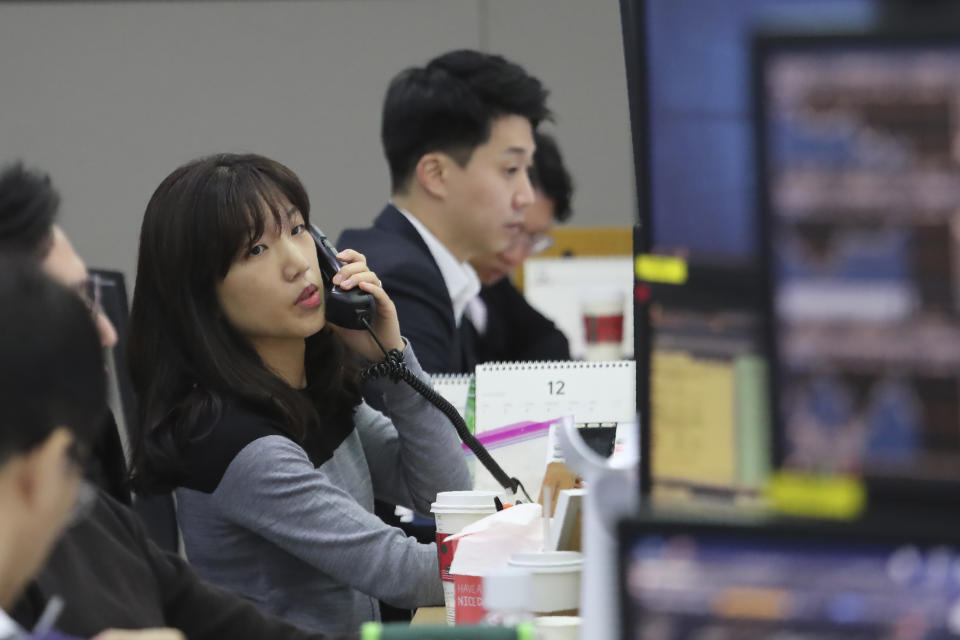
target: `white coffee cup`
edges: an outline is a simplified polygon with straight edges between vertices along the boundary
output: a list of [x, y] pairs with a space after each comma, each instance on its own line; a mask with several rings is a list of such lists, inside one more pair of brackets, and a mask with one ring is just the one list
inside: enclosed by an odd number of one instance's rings
[[580, 300], [584, 335], [585, 355], [586, 360], [619, 360], [623, 357], [624, 293], [618, 289], [603, 286], [583, 291]]
[[526, 552], [513, 554], [508, 562], [508, 566], [524, 569], [531, 573], [532, 591], [530, 606], [532, 612], [539, 614], [547, 614], [555, 612], [579, 611], [580, 586], [583, 558], [582, 553], [571, 551], [551, 551], [549, 552]]
[[496, 512], [494, 498], [500, 496], [499, 492], [491, 491], [449, 491], [437, 493], [437, 499], [431, 506], [431, 513], [435, 516], [437, 532], [451, 535], [457, 533], [465, 527], [491, 514]]
[[431, 513], [435, 516], [438, 560], [443, 589], [447, 623], [453, 626], [455, 618], [455, 595], [454, 578], [449, 572], [449, 566], [452, 561], [455, 548], [445, 544], [445, 538], [459, 532], [465, 527], [487, 516], [496, 512], [494, 498], [499, 496], [499, 492], [489, 491], [451, 491], [438, 493], [436, 502], [431, 505]]
[[534, 636], [535, 640], [578, 640], [580, 631], [581, 622], [581, 618], [577, 616], [543, 616], [534, 619]]

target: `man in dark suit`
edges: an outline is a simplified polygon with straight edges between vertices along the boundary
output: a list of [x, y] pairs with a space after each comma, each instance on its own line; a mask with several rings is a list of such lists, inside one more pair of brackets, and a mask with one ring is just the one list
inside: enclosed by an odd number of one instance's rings
[[382, 117], [381, 138], [391, 173], [392, 199], [370, 228], [346, 230], [336, 244], [341, 248], [352, 248], [364, 253], [397, 307], [402, 332], [415, 345], [422, 368], [431, 373], [473, 371], [475, 331], [462, 317], [467, 304], [480, 292], [480, 282], [468, 262], [474, 256], [505, 251], [522, 231], [524, 210], [535, 200], [528, 174], [535, 148], [532, 132], [542, 120], [550, 117], [543, 85], [517, 65], [499, 56], [461, 49], [434, 58], [426, 66], [407, 69], [393, 79], [386, 94]]
[[[78, 293], [90, 307], [104, 351], [112, 350], [118, 341], [117, 332], [99, 304], [96, 281], [90, 278], [86, 265], [76, 252], [64, 231], [56, 222], [60, 201], [59, 194], [46, 174], [28, 169], [21, 164], [14, 164], [0, 171], [0, 253], [25, 254], [35, 260], [44, 273]], [[91, 452], [98, 465], [90, 470], [96, 483], [113, 497], [126, 504], [131, 502], [126, 482], [127, 471], [120, 437], [111, 412], [106, 413], [104, 426]]]
[[87, 452], [96, 440], [106, 408], [106, 380], [97, 332], [85, 306], [68, 290], [42, 274], [33, 260], [11, 258], [7, 251], [0, 258], [0, 391], [4, 415], [0, 422], [0, 520], [3, 524], [0, 539], [0, 639], [26, 636], [7, 614], [31, 576], [37, 571], [59, 535], [69, 524], [73, 512], [88, 501], [86, 497], [92, 490], [83, 483], [83, 468]]
[[483, 285], [480, 296], [469, 303], [466, 314], [478, 334], [475, 351], [478, 362], [538, 360], [565, 360], [570, 358], [568, 340], [553, 322], [534, 309], [513, 285], [508, 276], [529, 257], [552, 246], [553, 240], [548, 231], [556, 221], [563, 222], [570, 218], [573, 185], [555, 140], [547, 134], [538, 131], [535, 135], [536, 150], [531, 178], [535, 193], [535, 202], [525, 210], [524, 228], [509, 248], [501, 252], [477, 256], [470, 261]]

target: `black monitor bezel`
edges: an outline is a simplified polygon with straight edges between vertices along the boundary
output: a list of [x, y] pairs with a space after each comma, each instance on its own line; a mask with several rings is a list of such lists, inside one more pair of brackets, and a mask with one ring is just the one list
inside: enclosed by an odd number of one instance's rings
[[619, 597], [620, 637], [624, 640], [633, 640], [629, 633], [635, 621], [627, 580], [632, 546], [639, 537], [649, 535], [724, 536], [746, 541], [798, 542], [802, 545], [820, 544], [837, 545], [877, 544], [893, 546], [911, 545], [921, 549], [948, 547], [960, 552], [960, 528], [957, 515], [938, 522], [922, 519], [906, 518], [899, 512], [889, 511], [875, 512], [859, 520], [818, 520], [782, 517], [766, 513], [748, 513], [730, 510], [714, 512], [676, 511], [648, 508], [632, 518], [620, 521], [617, 528], [617, 582]]
[[[755, 35], [751, 43], [751, 74], [756, 182], [757, 193], [756, 240], [761, 277], [761, 292], [764, 336], [763, 342], [769, 363], [767, 396], [770, 413], [771, 437], [774, 468], [783, 468], [786, 455], [786, 444], [779, 393], [781, 374], [774, 303], [773, 244], [771, 239], [774, 229], [770, 199], [767, 144], [769, 138], [764, 118], [767, 102], [764, 78], [765, 64], [772, 56], [792, 51], [811, 51], [843, 48], [847, 50], [898, 47], [913, 49], [924, 47], [950, 46], [960, 51], [960, 30], [945, 24], [936, 29], [926, 28], [843, 32], [825, 34], [762, 32]], [[934, 506], [953, 503], [960, 498], [960, 472], [955, 480], [939, 480], [884, 477], [864, 475], [863, 479], [871, 504], [902, 504]]]
[[89, 272], [101, 281], [101, 307], [115, 328], [118, 338], [117, 344], [113, 347], [112, 352], [119, 395], [118, 399], [123, 413], [123, 423], [127, 431], [125, 440], [132, 445], [136, 431], [137, 409], [137, 401], [129, 371], [127, 350], [128, 346], [129, 303], [123, 271], [90, 268]]
[[[756, 313], [762, 325], [763, 319], [759, 295], [759, 275], [754, 260], [743, 258], [691, 254], [683, 257], [687, 270], [687, 280], [680, 285], [637, 280], [638, 286], [645, 289], [644, 300], [635, 300], [635, 310], [644, 330], [638, 331], [635, 339], [638, 385], [637, 405], [644, 407], [641, 422], [642, 445], [640, 462], [645, 462], [640, 498], [649, 499], [655, 484], [652, 466], [653, 427], [654, 413], [651, 400], [652, 386], [651, 382], [652, 360], [654, 349], [654, 325], [650, 318], [651, 306], [659, 302], [667, 302], [675, 307], [700, 311], [739, 311]], [[704, 488], [696, 491], [722, 499], [726, 494], [722, 489]], [[763, 348], [762, 331], [757, 336], [757, 344]]]
[[[621, 27], [627, 86], [636, 191], [637, 210], [633, 236], [633, 257], [649, 251], [652, 236], [651, 193], [649, 165], [650, 160], [649, 143], [649, 108], [646, 27], [646, 0], [620, 0]], [[633, 319], [634, 325], [634, 356], [636, 364], [636, 409], [638, 417], [638, 475], [640, 496], [647, 495], [650, 487], [650, 446], [649, 431], [646, 425], [649, 412], [648, 389], [649, 359], [642, 349], [642, 336], [646, 335], [649, 326], [648, 319], [641, 302], [635, 294]]]

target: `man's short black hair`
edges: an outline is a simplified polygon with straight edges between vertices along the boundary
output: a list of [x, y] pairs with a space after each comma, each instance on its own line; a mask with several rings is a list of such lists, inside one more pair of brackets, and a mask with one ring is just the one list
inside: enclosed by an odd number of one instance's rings
[[462, 166], [467, 164], [475, 148], [488, 141], [494, 119], [509, 115], [518, 115], [528, 119], [535, 129], [541, 121], [552, 117], [546, 103], [548, 92], [538, 79], [529, 75], [522, 67], [499, 56], [471, 50], [456, 50], [435, 58], [423, 67], [408, 68], [397, 75], [390, 83], [383, 106], [381, 139], [390, 170], [393, 194], [404, 192], [419, 160], [425, 154], [437, 151], [447, 153]]
[[0, 254], [0, 395], [0, 464], [42, 443], [58, 426], [69, 429], [80, 447], [90, 449], [103, 423], [106, 412], [106, 374], [99, 336], [89, 309], [77, 294], [41, 273], [35, 261], [19, 256]]
[[548, 134], [538, 131], [535, 135], [536, 150], [533, 160], [533, 167], [530, 174], [531, 181], [534, 187], [550, 199], [554, 205], [554, 217], [557, 222], [565, 222], [572, 213], [571, 204], [574, 188], [571, 176], [564, 165], [562, 156], [554, 138]]
[[25, 253], [41, 259], [49, 249], [52, 238], [52, 229], [60, 203], [60, 198], [49, 177], [46, 173], [28, 169], [18, 162], [7, 167], [0, 172], [0, 252], [10, 252]]

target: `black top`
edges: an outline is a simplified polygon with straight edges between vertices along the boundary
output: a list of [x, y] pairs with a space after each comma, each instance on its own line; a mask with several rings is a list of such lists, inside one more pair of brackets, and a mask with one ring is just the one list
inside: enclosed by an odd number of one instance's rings
[[92, 451], [93, 463], [89, 473], [91, 480], [112, 497], [125, 505], [131, 505], [130, 489], [127, 483], [127, 468], [118, 428], [112, 412], [108, 411], [100, 434], [94, 444]]
[[487, 308], [487, 324], [485, 333], [477, 338], [476, 351], [478, 362], [544, 360], [570, 360], [568, 340], [555, 324], [533, 308], [506, 277], [497, 283], [481, 290], [481, 297]]
[[281, 435], [301, 445], [316, 469], [333, 456], [334, 452], [355, 427], [352, 417], [353, 409], [345, 407], [335, 415], [325, 412], [328, 419], [312, 425], [305, 440], [298, 439], [282, 427], [282, 421], [265, 409], [235, 398], [226, 398], [218, 415], [207, 421], [212, 425], [204, 434], [192, 441], [184, 454], [187, 475], [180, 484], [184, 487], [206, 493], [213, 493], [233, 459], [249, 444], [261, 438], [272, 435]]
[[[132, 512], [101, 492], [94, 509], [89, 516], [66, 531], [42, 570], [13, 609], [11, 616], [27, 630], [35, 624], [50, 597], [60, 595], [66, 604], [55, 626], [63, 632], [84, 637], [91, 637], [108, 628], [137, 629], [152, 627], [173, 627], [181, 630], [190, 640], [255, 639], [333, 639], [328, 635], [305, 632], [263, 614], [251, 603], [201, 581], [179, 557], [162, 552], [149, 540]], [[357, 638], [351, 635], [336, 638]]]

